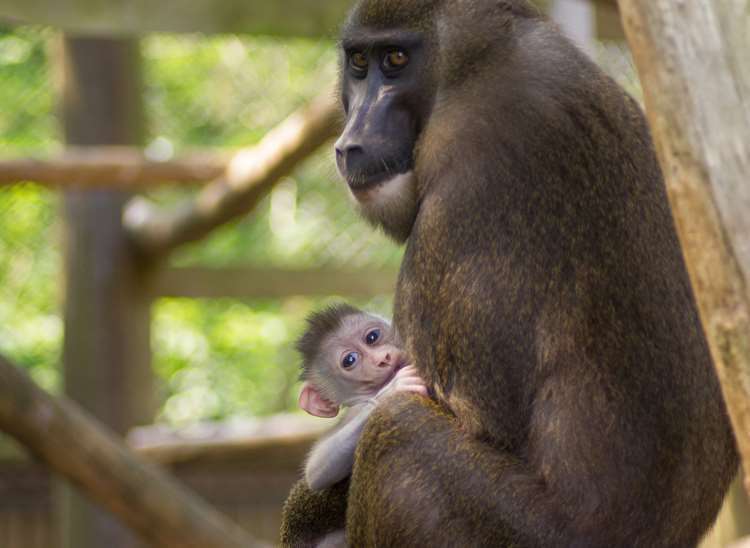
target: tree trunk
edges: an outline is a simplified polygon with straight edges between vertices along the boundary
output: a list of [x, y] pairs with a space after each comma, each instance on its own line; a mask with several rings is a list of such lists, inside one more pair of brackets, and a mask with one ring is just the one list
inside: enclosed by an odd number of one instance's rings
[[746, 0], [621, 0], [620, 5], [626, 32], [644, 88], [646, 106], [701, 314], [736, 436], [746, 475], [750, 472], [750, 300], [748, 292], [750, 269], [750, 86], [750, 3]]

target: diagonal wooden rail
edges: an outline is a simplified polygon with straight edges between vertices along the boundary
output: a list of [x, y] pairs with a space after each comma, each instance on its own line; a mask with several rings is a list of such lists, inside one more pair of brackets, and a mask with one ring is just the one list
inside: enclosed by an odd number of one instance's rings
[[135, 198], [125, 213], [124, 222], [135, 246], [147, 258], [161, 258], [179, 245], [201, 239], [214, 229], [252, 210], [276, 183], [295, 168], [313, 152], [336, 135], [339, 129], [340, 113], [332, 89], [324, 92], [308, 105], [294, 113], [267, 134], [257, 146], [240, 151], [229, 162], [223, 176], [204, 187], [194, 199], [171, 210], [160, 210], [142, 198]]
[[750, 163], [750, 66], [747, 55], [750, 50], [750, 1], [746, 0], [619, 0], [625, 29], [643, 85], [647, 112], [665, 176], [675, 217], [713, 358], [718, 372], [744, 466], [746, 491], [750, 492], [750, 352]]
[[78, 487], [93, 500], [109, 510], [146, 541], [156, 546], [187, 548], [248, 548], [264, 546], [153, 464], [141, 460], [118, 439], [72, 401], [62, 397], [54, 398], [35, 385], [25, 373], [0, 356], [0, 429], [14, 437], [52, 469]]

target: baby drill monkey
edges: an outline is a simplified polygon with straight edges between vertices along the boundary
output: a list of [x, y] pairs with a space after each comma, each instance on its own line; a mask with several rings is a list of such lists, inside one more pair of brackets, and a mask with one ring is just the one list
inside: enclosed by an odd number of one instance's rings
[[312, 415], [320, 417], [336, 417], [340, 407], [348, 407], [348, 412], [338, 427], [313, 447], [305, 466], [305, 479], [312, 490], [319, 490], [330, 486], [350, 475], [353, 464], [356, 445], [369, 415], [388, 395], [398, 392], [414, 392], [427, 396], [427, 388], [402, 349], [395, 331], [388, 321], [346, 304], [336, 304], [308, 317], [308, 328], [296, 344], [303, 358], [301, 378], [305, 381], [299, 399], [299, 406]]

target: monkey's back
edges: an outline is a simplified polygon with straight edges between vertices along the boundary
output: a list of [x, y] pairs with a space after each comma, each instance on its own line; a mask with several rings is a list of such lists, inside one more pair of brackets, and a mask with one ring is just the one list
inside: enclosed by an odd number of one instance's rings
[[[397, 292], [395, 321], [422, 372], [461, 423], [476, 436], [532, 465], [583, 537], [612, 545], [681, 546], [695, 543], [714, 518], [737, 465], [735, 445], [698, 314], [647, 125], [638, 106], [620, 88], [553, 31], [540, 26], [524, 36], [526, 47], [516, 49], [517, 59], [487, 67], [473, 96], [488, 90], [503, 90], [463, 109], [440, 108], [426, 131], [421, 150], [440, 145], [440, 153], [417, 157], [417, 176], [429, 185], [406, 251]], [[519, 81], [508, 79], [517, 66], [533, 66], [540, 73]]]

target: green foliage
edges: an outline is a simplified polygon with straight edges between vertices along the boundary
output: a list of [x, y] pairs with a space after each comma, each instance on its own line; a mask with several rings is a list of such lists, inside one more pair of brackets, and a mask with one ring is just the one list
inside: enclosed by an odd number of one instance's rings
[[45, 190], [33, 185], [19, 185], [0, 192], [0, 349], [30, 370], [35, 379], [48, 389], [55, 389], [58, 383], [57, 362], [62, 332], [62, 323], [58, 306], [57, 280], [60, 257], [56, 246], [51, 245], [55, 238], [53, 221], [57, 204], [55, 199]]
[[[62, 332], [62, 323], [59, 310], [58, 271], [60, 261], [54, 223], [57, 207], [56, 196], [35, 185], [24, 184], [0, 190], [0, 349], [28, 368], [35, 379], [48, 389], [56, 389], [59, 379], [57, 364]], [[54, 147], [56, 143], [56, 122], [52, 112], [53, 97], [47, 69], [46, 44], [51, 35], [48, 30], [28, 27], [15, 29], [0, 29], [0, 112], [0, 153], [22, 155]]]
[[[176, 151], [194, 146], [243, 146], [257, 142], [266, 132], [327, 86], [335, 77], [334, 49], [332, 43], [303, 40], [280, 41], [266, 38], [157, 36], [144, 41], [147, 77], [146, 95], [152, 134], [159, 144]], [[161, 300], [154, 310], [154, 355], [164, 403], [159, 418], [172, 422], [222, 418], [236, 413], [260, 415], [296, 408], [298, 364], [291, 345], [302, 329], [304, 316], [321, 302], [300, 298], [261, 302]], [[308, 160], [302, 168], [283, 181], [252, 214], [216, 231], [209, 239], [180, 249], [173, 258], [174, 265], [205, 264], [216, 266], [243, 264], [300, 268], [327, 265], [370, 267], [398, 264], [401, 252], [382, 236], [363, 224], [350, 204], [332, 163], [328, 148]], [[169, 204], [183, 198], [178, 191], [155, 192], [154, 199]], [[390, 300], [366, 304], [390, 314]]]
[[[275, 300], [247, 303], [226, 300], [202, 301], [183, 299], [162, 299], [154, 311], [154, 348], [157, 373], [162, 382], [161, 396], [165, 402], [160, 414], [161, 420], [178, 424], [204, 419], [217, 419], [236, 414], [263, 415], [296, 408], [298, 389], [299, 361], [293, 349], [293, 340], [302, 332], [305, 316], [310, 310], [325, 305], [324, 301], [292, 297], [282, 302]], [[356, 304], [386, 314], [390, 311], [391, 303], [389, 298]]]
[[[145, 97], [150, 138], [147, 153], [164, 158], [197, 147], [237, 147], [256, 143], [272, 127], [327, 86], [336, 78], [334, 44], [320, 41], [218, 36], [150, 36], [143, 41]], [[325, 301], [292, 298], [254, 302], [161, 299], [154, 305], [152, 347], [162, 403], [158, 419], [180, 423], [243, 414], [262, 415], [296, 408], [298, 364], [291, 345], [302, 329], [305, 314]], [[209, 239], [180, 249], [171, 260], [178, 265], [201, 264], [215, 266], [246, 264], [303, 268], [311, 266], [373, 267], [398, 264], [401, 251], [358, 219], [335, 173], [329, 150], [323, 150], [278, 186], [252, 214], [215, 232]], [[28, 369], [47, 388], [59, 389], [58, 367], [62, 339], [60, 242], [56, 226], [58, 195], [30, 184], [0, 190], [0, 350]], [[56, 37], [47, 29], [23, 28], [0, 31], [0, 151], [17, 156], [48, 151], [60, 142], [45, 44]], [[167, 189], [151, 193], [150, 197], [168, 208], [190, 197], [189, 192]], [[390, 297], [359, 304], [384, 314], [390, 314]]]
[[147, 38], [142, 45], [146, 63], [146, 99], [149, 110], [149, 122], [154, 136], [166, 136], [174, 140], [177, 148], [210, 145], [226, 147], [243, 146], [256, 142], [275, 124], [335, 79], [334, 46], [328, 41], [292, 40], [230, 36], [177, 36], [165, 35]]
[[50, 31], [33, 27], [23, 27], [16, 29], [4, 29], [0, 27], [0, 110], [0, 154], [12, 148], [14, 152], [27, 151], [37, 151], [42, 148], [48, 148], [56, 142], [56, 122], [53, 112], [53, 89], [47, 71], [46, 44], [51, 35]]

